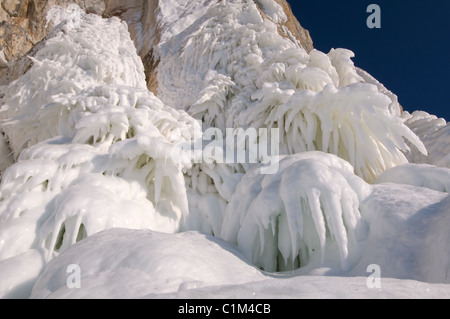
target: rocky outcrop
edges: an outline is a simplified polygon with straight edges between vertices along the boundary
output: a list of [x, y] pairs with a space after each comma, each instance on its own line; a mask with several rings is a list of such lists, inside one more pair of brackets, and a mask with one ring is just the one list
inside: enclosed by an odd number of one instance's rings
[[4, 62], [8, 62], [9, 69], [0, 60], [0, 85], [5, 85], [16, 79], [30, 67], [24, 67], [22, 61], [18, 67], [15, 63], [28, 54], [31, 49], [38, 43], [45, 38], [52, 27], [52, 23], [48, 23], [47, 19], [47, 15], [52, 6], [60, 6], [64, 8], [72, 4], [77, 4], [81, 8], [87, 12], [99, 14], [103, 14], [105, 7], [104, 0], [5, 0], [1, 0], [0, 13], [0, 52], [3, 52], [5, 58]]
[[133, 0], [129, 1], [111, 0], [105, 0], [105, 10], [104, 15], [108, 17], [111, 16], [117, 16], [127, 22], [130, 34], [135, 43], [139, 55], [143, 61], [149, 90], [157, 95], [157, 80], [156, 69], [158, 65], [158, 59], [154, 53], [154, 46], [159, 43], [159, 26], [157, 17], [159, 0]]
[[[155, 48], [160, 39], [160, 29], [163, 27], [158, 19], [159, 7], [159, 0], [131, 0], [127, 1], [113, 0], [1, 0], [0, 15], [0, 52], [4, 52], [5, 60], [8, 64], [9, 68], [0, 60], [0, 85], [5, 85], [16, 79], [31, 66], [31, 60], [21, 58], [29, 54], [31, 49], [40, 41], [46, 37], [52, 25], [47, 23], [47, 13], [54, 4], [65, 8], [71, 4], [78, 4], [85, 12], [108, 16], [117, 16], [127, 22], [131, 36], [135, 43], [139, 55], [142, 59], [145, 67], [148, 86], [149, 90], [157, 94], [158, 84], [156, 70], [159, 63]], [[277, 4], [282, 7], [285, 15], [283, 19], [276, 21], [280, 35], [298, 43], [309, 52], [313, 49], [313, 43], [308, 31], [302, 27], [292, 12], [290, 5], [286, 0], [276, 0]], [[261, 10], [261, 15], [267, 19], [274, 20], [266, 11], [265, 5], [268, 1], [254, 0]]]
[[3, 48], [7, 61], [15, 61], [29, 51], [32, 47], [46, 36], [51, 26], [47, 21], [47, 13], [53, 5], [57, 5], [65, 7], [73, 3], [77, 4], [85, 11], [98, 14], [102, 14], [105, 6], [102, 0], [51, 0], [47, 1], [31, 0], [2, 0], [0, 12], [0, 44]]
[[285, 37], [292, 39], [300, 44], [308, 53], [314, 49], [313, 41], [308, 30], [307, 30], [301, 26], [298, 20], [294, 15], [291, 7], [286, 0], [275, 0], [283, 9], [286, 16], [286, 20], [278, 22], [279, 28], [278, 27], [279, 34]]

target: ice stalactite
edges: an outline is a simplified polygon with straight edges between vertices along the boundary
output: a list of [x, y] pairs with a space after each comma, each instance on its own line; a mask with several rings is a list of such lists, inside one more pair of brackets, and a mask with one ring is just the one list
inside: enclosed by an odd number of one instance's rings
[[413, 148], [406, 152], [406, 156], [411, 163], [435, 165], [441, 167], [450, 168], [450, 144], [447, 142], [450, 138], [450, 124], [446, 122], [446, 120], [427, 113], [423, 111], [417, 111], [411, 114], [408, 112], [403, 112], [402, 117], [405, 121], [405, 125], [409, 127], [412, 131], [420, 137], [428, 151], [428, 157]]
[[318, 152], [317, 151], [283, 157], [280, 161], [280, 168], [278, 174], [262, 176], [259, 169], [253, 170], [243, 177], [227, 209], [221, 236], [228, 241], [235, 243], [254, 264], [270, 272], [295, 269], [306, 266], [311, 262], [324, 262], [329, 247], [334, 243], [338, 248], [341, 267], [348, 270], [359, 251], [358, 244], [363, 240], [367, 230], [359, 209], [360, 204], [371, 192], [370, 186], [353, 174], [353, 168], [346, 162], [333, 155]]
[[45, 45], [31, 58], [34, 64], [29, 71], [16, 81], [10, 84], [3, 99], [4, 105], [0, 113], [0, 117], [4, 122], [2, 127], [4, 131], [16, 158], [20, 155], [22, 150], [59, 134], [64, 128], [64, 123], [60, 124], [58, 120], [60, 109], [52, 107], [53, 103], [66, 104], [77, 94], [85, 89], [105, 85], [120, 85], [143, 89], [146, 87], [143, 65], [136, 53], [126, 27], [118, 18], [106, 19], [91, 14], [80, 17], [80, 25], [75, 28], [63, 23], [57, 26], [45, 40]]
[[[279, 35], [274, 22], [261, 16], [257, 5], [251, 2], [233, 2], [219, 4], [209, 9], [204, 16], [181, 33], [160, 44], [158, 52], [161, 60], [158, 70], [159, 95], [166, 104], [184, 109], [191, 115], [209, 126], [218, 128], [223, 131], [227, 128], [279, 128], [282, 136], [282, 152], [286, 155], [309, 151], [320, 151], [337, 155], [354, 166], [356, 174], [372, 183], [385, 170], [408, 162], [403, 153], [413, 148], [424, 154], [428, 154], [422, 142], [403, 122], [398, 116], [400, 107], [397, 98], [374, 79], [356, 67], [352, 61], [354, 53], [345, 49], [332, 49], [328, 54], [315, 50], [308, 53], [301, 46]], [[260, 4], [264, 7], [269, 1]]]
[[[166, 106], [145, 88], [142, 63], [136, 56], [124, 24], [115, 18], [108, 20], [92, 15], [82, 17], [80, 28], [66, 33], [64, 27], [51, 38], [37, 55], [32, 69], [9, 87], [3, 112], [11, 117], [5, 125], [8, 139], [12, 140], [18, 162], [5, 171], [0, 188], [2, 232], [2, 242], [14, 242], [17, 225], [21, 222], [29, 226], [21, 230], [21, 240], [1, 250], [2, 260], [34, 249], [44, 248], [49, 259], [80, 240], [105, 229], [120, 227], [135, 229], [155, 229], [168, 232], [179, 232], [183, 219], [188, 213], [188, 202], [183, 173], [192, 165], [175, 161], [172, 155], [175, 146], [183, 142], [189, 143], [196, 130], [200, 130], [198, 123], [186, 113]], [[88, 44], [99, 38], [95, 48]]]

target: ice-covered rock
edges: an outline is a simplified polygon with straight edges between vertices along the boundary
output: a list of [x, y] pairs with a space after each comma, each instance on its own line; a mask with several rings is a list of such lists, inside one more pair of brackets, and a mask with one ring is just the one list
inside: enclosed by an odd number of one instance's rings
[[416, 134], [418, 135], [425, 145], [430, 156], [426, 156], [413, 148], [405, 154], [410, 162], [415, 163], [437, 165], [435, 166], [450, 168], [450, 143], [448, 143], [450, 136], [450, 124], [446, 122], [446, 120], [427, 113], [423, 111], [417, 111], [411, 114], [405, 111], [402, 115], [406, 125]]
[[[25, 56], [14, 62], [5, 48], [8, 67], [0, 69], [0, 99], [3, 140], [0, 139], [0, 275], [8, 278], [0, 282], [0, 297], [28, 297], [40, 273], [44, 272], [34, 290], [33, 297], [141, 297], [201, 290], [203, 286], [218, 285], [222, 288], [275, 276], [269, 285], [282, 286], [283, 279], [307, 275], [367, 276], [367, 265], [378, 263], [386, 277], [448, 283], [448, 229], [447, 170], [436, 166], [408, 165], [408, 161], [444, 166], [448, 156], [446, 123], [420, 113], [400, 116], [398, 98], [370, 75], [353, 65], [353, 51], [333, 48], [329, 53], [314, 50], [284, 0], [239, 0], [217, 1], [195, 0], [127, 1], [107, 0], [91, 13], [66, 11], [71, 1], [56, 1], [57, 6], [38, 12], [54, 29]], [[251, 152], [250, 144], [269, 142], [263, 138], [237, 138], [237, 146], [231, 149], [232, 162], [221, 162], [212, 156], [204, 156], [220, 138], [250, 129], [275, 129], [281, 140], [271, 142], [282, 156], [271, 156], [278, 165], [268, 174], [262, 174], [263, 163], [235, 162], [236, 148]], [[82, 290], [69, 290], [66, 282], [68, 262], [81, 268]], [[15, 10], [37, 10], [36, 1], [20, 1]], [[11, 3], [3, 0], [0, 20], [13, 15]], [[200, 141], [200, 153], [180, 154], [180, 145], [190, 150]], [[279, 275], [263, 274], [247, 262], [269, 271], [291, 270]], [[226, 239], [237, 248], [212, 237], [184, 231], [198, 231]], [[83, 1], [82, 9], [99, 1]], [[265, 294], [262, 288], [255, 283], [256, 292]]]
[[370, 186], [354, 175], [352, 166], [333, 155], [317, 152], [310, 152], [281, 158], [278, 173], [271, 175], [261, 175], [259, 169], [252, 170], [244, 176], [238, 185], [226, 212], [221, 236], [228, 241], [235, 243], [254, 264], [269, 272], [298, 269], [307, 266], [311, 263], [317, 266], [324, 262], [331, 246], [338, 251], [338, 258], [343, 269], [349, 269], [355, 261], [360, 251], [358, 245], [366, 236], [366, 227], [360, 213], [360, 204], [371, 192]]

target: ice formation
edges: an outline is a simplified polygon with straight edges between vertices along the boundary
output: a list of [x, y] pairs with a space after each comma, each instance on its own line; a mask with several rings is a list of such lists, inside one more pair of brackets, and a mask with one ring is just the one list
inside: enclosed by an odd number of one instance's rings
[[[375, 255], [397, 277], [448, 283], [448, 226], [448, 169], [418, 165], [407, 166], [409, 161], [448, 167], [447, 124], [419, 113], [401, 118], [397, 97], [369, 74], [353, 66], [353, 52], [343, 49], [307, 52], [299, 43], [278, 34], [278, 24], [287, 18], [281, 6], [274, 0], [242, 1], [163, 0], [155, 12], [159, 34], [149, 33], [155, 39], [135, 39], [139, 48], [150, 43], [157, 60], [157, 96], [147, 90], [144, 67], [124, 21], [81, 13], [78, 21], [67, 21], [58, 9], [51, 14], [57, 24], [33, 57], [33, 68], [0, 92], [3, 137], [0, 141], [0, 165], [3, 173], [0, 188], [0, 274], [8, 278], [0, 282], [1, 297], [29, 297], [34, 286], [33, 297], [79, 297], [91, 294], [102, 297], [142, 296], [214, 285], [225, 285], [255, 281], [272, 276], [249, 265], [247, 261], [269, 272], [300, 269], [300, 273], [331, 273], [362, 276]], [[225, 133], [227, 129], [279, 129], [281, 140], [278, 172], [267, 175], [260, 174], [263, 164], [223, 163], [192, 157], [176, 159], [180, 145], [195, 146], [197, 136], [210, 127]], [[83, 281], [87, 290], [67, 291], [65, 278], [67, 263], [79, 263], [86, 271]], [[404, 273], [393, 267], [395, 256], [382, 245], [392, 248], [397, 233], [405, 234], [404, 250], [393, 249], [402, 262], [411, 257], [422, 265]], [[428, 227], [415, 238], [413, 234], [423, 222]], [[236, 245], [241, 254], [217, 237]], [[199, 231], [216, 237], [201, 235], [185, 231]], [[432, 244], [440, 258], [428, 251]], [[115, 283], [109, 280], [112, 276], [121, 278]], [[400, 183], [435, 189], [416, 188]], [[138, 276], [144, 276], [144, 282], [137, 282]], [[405, 197], [396, 201], [394, 194]]]
[[[308, 54], [302, 47], [278, 34], [276, 23], [260, 16], [258, 7], [253, 1], [230, 1], [213, 6], [198, 22], [169, 39], [161, 42], [158, 52], [161, 61], [158, 68], [158, 94], [164, 103], [183, 109], [206, 125], [216, 127], [224, 131], [226, 127], [243, 128], [279, 128], [282, 132], [282, 151], [285, 155], [316, 150], [334, 154], [350, 162], [355, 168], [356, 173], [367, 181], [372, 182], [385, 170], [408, 162], [403, 154], [409, 150], [405, 139], [411, 142], [421, 153], [428, 154], [422, 142], [405, 126], [394, 110], [398, 103], [394, 94], [387, 94], [385, 89], [367, 76], [368, 83], [360, 76], [351, 59], [355, 55], [351, 51], [343, 49], [332, 50], [327, 54], [314, 50]], [[267, 4], [275, 1], [263, 1], [263, 8]]]
[[[351, 265], [352, 254], [358, 254], [358, 243], [364, 239], [366, 229], [359, 208], [360, 204], [371, 192], [370, 186], [354, 175], [352, 166], [333, 155], [317, 152], [309, 152], [302, 154], [287, 156], [281, 159], [278, 174], [263, 176], [258, 169], [249, 172], [241, 181], [227, 209], [221, 236], [228, 241], [236, 244], [254, 264], [270, 272], [296, 269], [307, 265], [313, 260], [323, 262], [327, 248], [334, 243], [338, 248], [342, 269], [348, 269]], [[242, 199], [242, 193], [248, 194]]]
[[[33, 58], [34, 66], [18, 80], [12, 83], [7, 90], [3, 99], [4, 105], [0, 114], [0, 118], [7, 121], [3, 125], [3, 130], [6, 135], [16, 159], [24, 149], [51, 138], [62, 134], [68, 123], [61, 122], [60, 117], [61, 109], [53, 105], [65, 104], [69, 106], [69, 101], [82, 90], [103, 85], [118, 85], [132, 87], [145, 90], [146, 86], [142, 63], [137, 56], [125, 24], [115, 18], [107, 20], [95, 15], [85, 15], [80, 21], [80, 26], [76, 28], [71, 27], [67, 24], [58, 25], [48, 37], [44, 46]], [[70, 114], [70, 109], [65, 113]]]
[[[81, 26], [76, 32], [65, 32], [64, 28], [47, 41], [45, 48], [37, 55], [33, 68], [19, 80], [11, 85], [5, 98], [4, 112], [14, 117], [5, 125], [8, 139], [19, 160], [4, 173], [0, 190], [1, 197], [2, 245], [0, 256], [4, 259], [20, 255], [30, 249], [45, 249], [47, 260], [81, 239], [106, 229], [120, 227], [135, 229], [157, 229], [168, 232], [179, 232], [181, 220], [189, 213], [183, 170], [190, 167], [172, 161], [172, 149], [179, 143], [189, 141], [180, 133], [200, 129], [198, 123], [185, 113], [163, 105], [161, 101], [145, 89], [142, 64], [134, 52], [125, 25], [116, 18], [105, 20], [95, 15], [87, 15], [82, 19]], [[98, 37], [97, 47], [98, 54], [83, 54], [83, 50], [93, 50], [91, 37]], [[107, 36], [117, 40], [116, 44], [106, 41]], [[62, 45], [69, 45], [72, 50], [62, 50]], [[18, 231], [20, 223], [27, 226]], [[20, 232], [21, 240], [14, 240]]]
[[406, 125], [422, 139], [429, 153], [429, 156], [425, 156], [413, 148], [406, 154], [410, 162], [415, 163], [437, 165], [435, 166], [450, 168], [450, 145], [448, 141], [450, 137], [450, 124], [446, 122], [446, 120], [427, 113], [423, 111], [417, 111], [411, 114], [405, 111], [402, 115]]

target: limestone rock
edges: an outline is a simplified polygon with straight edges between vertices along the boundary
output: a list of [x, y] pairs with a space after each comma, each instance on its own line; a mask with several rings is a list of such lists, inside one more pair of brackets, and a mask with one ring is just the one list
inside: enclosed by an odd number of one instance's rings
[[15, 61], [29, 51], [32, 47], [46, 36], [51, 26], [47, 22], [46, 16], [50, 8], [54, 5], [65, 7], [73, 3], [78, 4], [84, 11], [98, 14], [102, 14], [105, 6], [103, 0], [48, 0], [44, 1], [40, 0], [2, 0], [0, 10], [0, 44], [4, 50], [5, 56], [8, 61]]
[[[129, 1], [109, 0], [105, 0], [106, 7], [105, 12], [105, 16], [118, 16], [128, 23], [130, 34], [136, 45], [138, 52], [144, 63], [149, 90], [156, 94], [158, 85], [156, 70], [159, 63], [155, 48], [159, 44], [162, 25], [158, 14], [160, 9], [159, 2], [164, 0], [133, 0]], [[282, 7], [286, 19], [276, 21], [265, 12], [264, 3], [260, 0], [254, 0], [260, 9], [261, 15], [265, 18], [274, 21], [278, 26], [278, 30], [280, 35], [300, 44], [308, 53], [314, 48], [312, 39], [308, 31], [302, 27], [294, 15], [290, 6], [286, 0], [274, 0]], [[211, 0], [217, 2], [221, 0]]]
[[51, 7], [55, 5], [66, 8], [71, 4], [78, 4], [84, 11], [101, 15], [104, 11], [105, 5], [103, 0], [0, 0], [0, 50], [3, 51], [5, 62], [9, 62], [9, 68], [1, 68], [4, 63], [0, 63], [0, 85], [6, 85], [15, 80], [30, 68], [31, 63], [28, 59], [24, 60], [25, 56], [30, 54], [30, 50], [46, 37], [53, 25], [47, 21], [47, 14]]
[[[17, 78], [29, 69], [31, 62], [26, 57], [34, 46], [46, 37], [52, 25], [47, 22], [47, 14], [51, 7], [55, 5], [65, 8], [72, 4], [77, 4], [82, 9], [89, 13], [93, 13], [106, 16], [117, 16], [127, 22], [131, 36], [134, 41], [139, 54], [145, 65], [148, 89], [156, 94], [158, 85], [156, 70], [159, 63], [155, 50], [160, 41], [160, 32], [161, 26], [158, 17], [160, 0], [131, 0], [127, 1], [115, 0], [0, 0], [0, 49], [4, 54], [4, 59], [0, 59], [0, 85], [6, 85]], [[290, 5], [286, 0], [275, 0], [284, 12], [286, 18], [276, 21], [280, 35], [298, 43], [309, 52], [314, 48], [312, 40], [308, 31], [302, 27], [292, 12]], [[274, 20], [265, 11], [264, 5], [267, 1], [255, 0], [264, 18]], [[9, 62], [7, 69], [5, 62]], [[219, 2], [221, 0], [210, 0]]]
[[105, 16], [117, 16], [127, 22], [130, 34], [135, 43], [139, 55], [143, 60], [146, 72], [146, 76], [149, 90], [157, 95], [157, 83], [156, 68], [158, 65], [158, 60], [154, 54], [154, 48], [159, 42], [159, 28], [157, 15], [158, 11], [159, 0], [132, 0], [128, 1], [112, 0], [105, 0]]
[[275, 0], [283, 9], [286, 16], [286, 21], [282, 21], [278, 22], [279, 30], [279, 34], [285, 37], [299, 42], [301, 45], [308, 53], [314, 49], [313, 41], [310, 35], [309, 31], [302, 27], [297, 19], [294, 15], [291, 7], [286, 0]]

